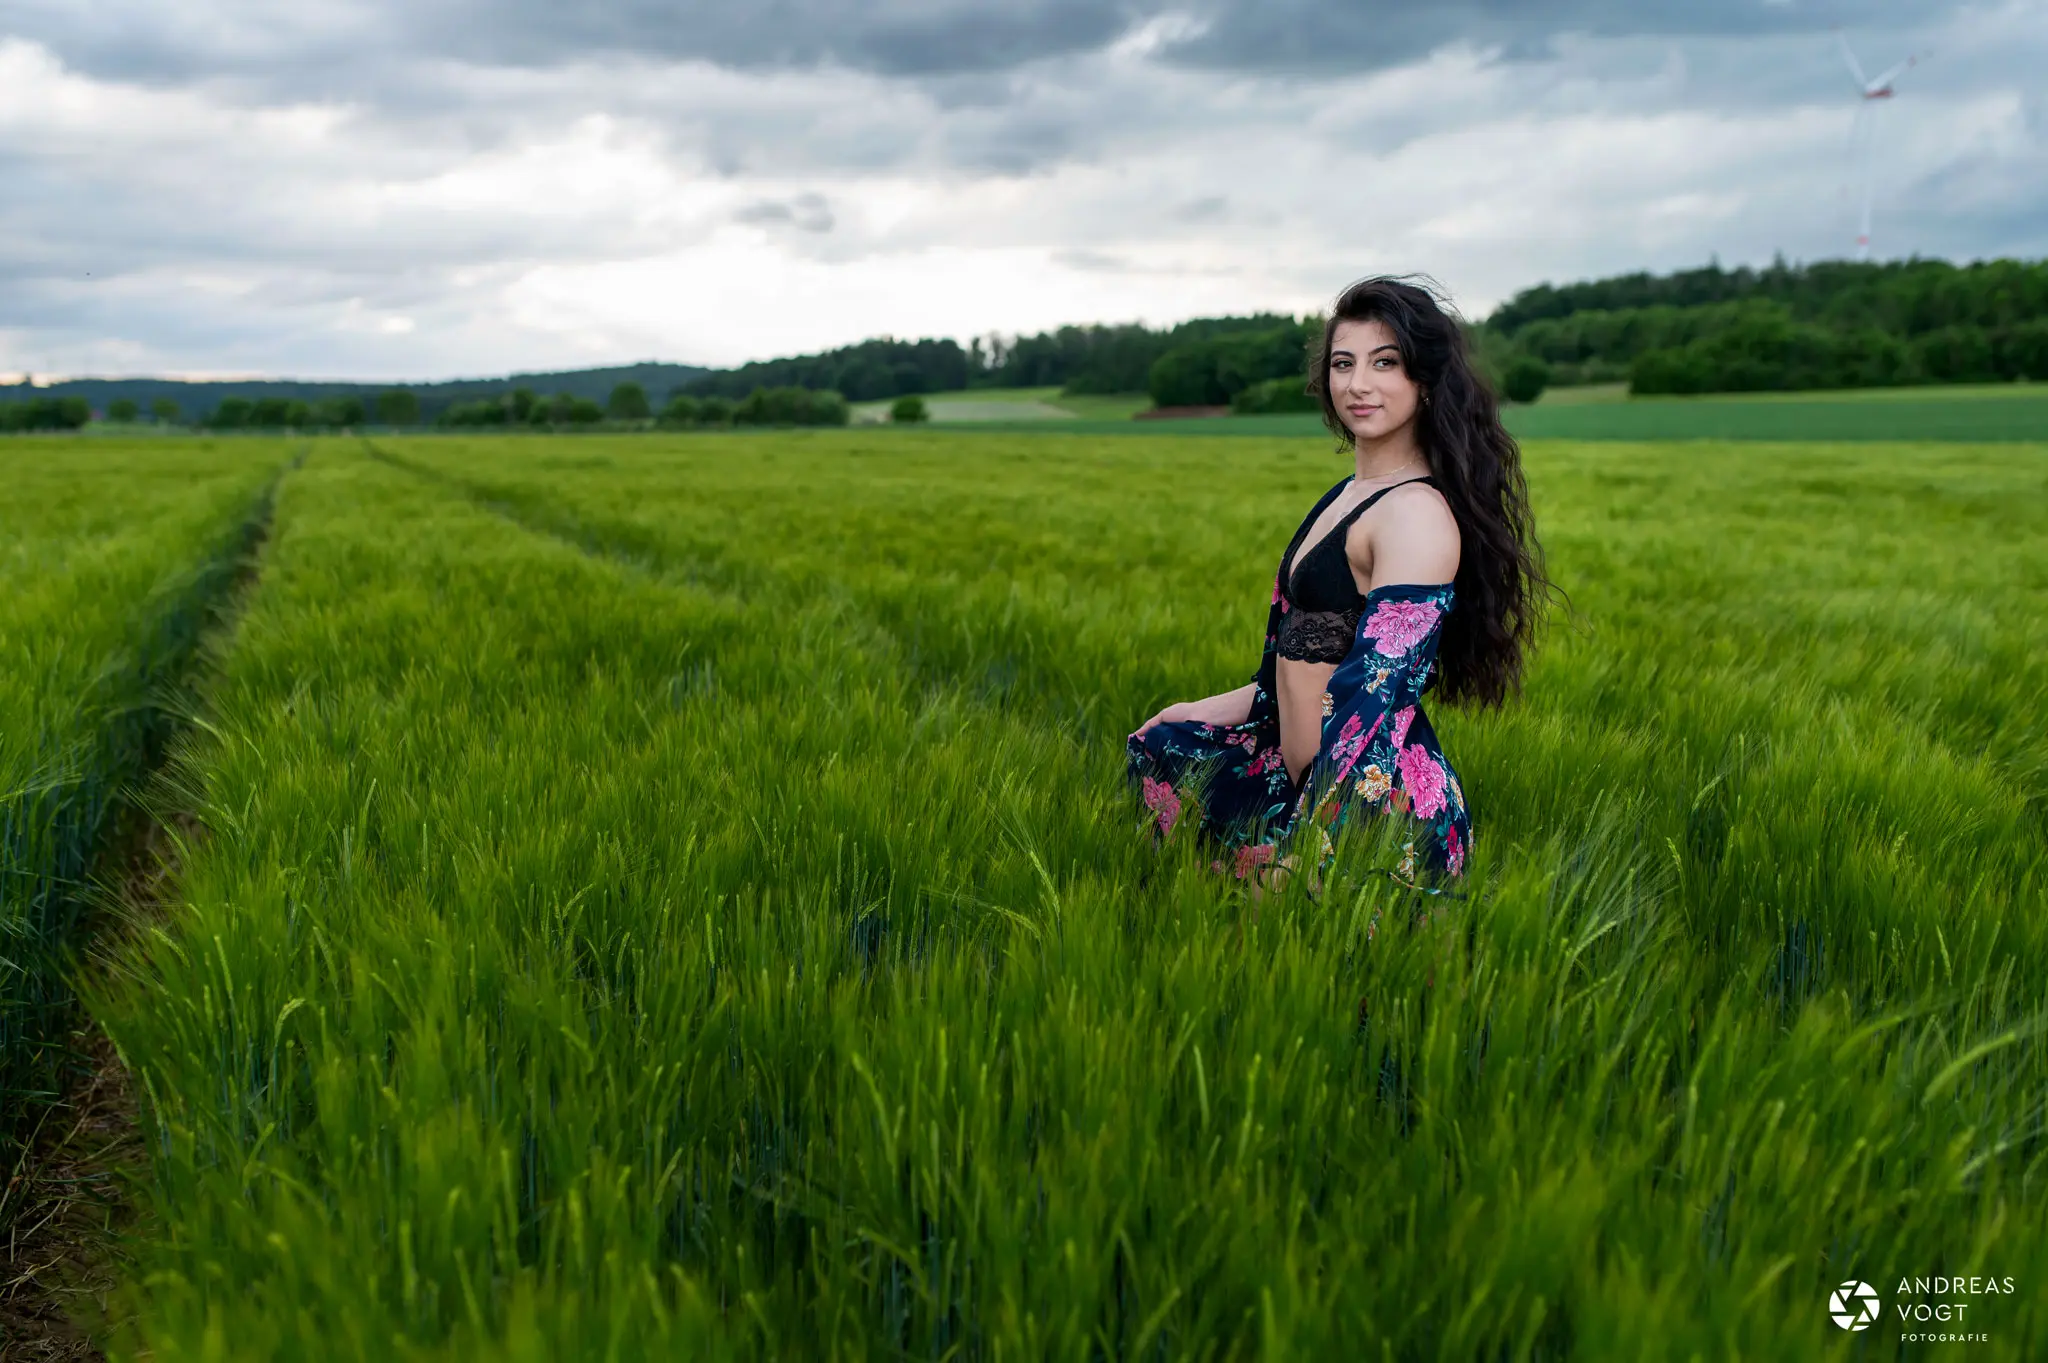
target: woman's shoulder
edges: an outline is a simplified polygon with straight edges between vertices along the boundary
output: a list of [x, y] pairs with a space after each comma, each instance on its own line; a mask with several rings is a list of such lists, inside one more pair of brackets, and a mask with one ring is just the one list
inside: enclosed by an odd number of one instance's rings
[[1451, 508], [1447, 495], [1435, 475], [1428, 475], [1394, 485], [1382, 500], [1382, 505], [1408, 506], [1431, 505], [1440, 507], [1448, 514]]
[[1390, 570], [1401, 580], [1438, 582], [1455, 578], [1463, 545], [1460, 529], [1447, 499], [1437, 487], [1419, 481], [1394, 488], [1383, 499], [1367, 531], [1366, 559], [1376, 577], [1384, 579]]
[[1459, 533], [1456, 518], [1446, 494], [1435, 482], [1418, 479], [1391, 488], [1381, 500], [1378, 509], [1384, 513], [1376, 519], [1380, 525], [1398, 524], [1427, 534], [1447, 532], [1454, 537]]

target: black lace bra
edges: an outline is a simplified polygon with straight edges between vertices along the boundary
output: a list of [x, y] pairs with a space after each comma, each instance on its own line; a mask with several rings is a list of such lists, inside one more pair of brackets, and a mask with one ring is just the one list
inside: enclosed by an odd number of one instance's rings
[[1426, 475], [1377, 490], [1348, 513], [1308, 551], [1295, 558], [1301, 541], [1323, 509], [1341, 493], [1343, 482], [1315, 506], [1289, 546], [1282, 573], [1286, 609], [1281, 618], [1275, 649], [1278, 656], [1313, 663], [1341, 663], [1352, 647], [1366, 596], [1357, 589], [1344, 546], [1350, 524], [1391, 490], [1411, 482], [1435, 483]]

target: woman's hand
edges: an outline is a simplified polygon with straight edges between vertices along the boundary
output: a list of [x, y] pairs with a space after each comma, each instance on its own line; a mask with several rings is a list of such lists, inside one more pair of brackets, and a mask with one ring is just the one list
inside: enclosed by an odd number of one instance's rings
[[1142, 735], [1157, 724], [1172, 722], [1202, 722], [1226, 727], [1243, 723], [1249, 718], [1255, 683], [1236, 690], [1194, 701], [1175, 703], [1167, 706], [1148, 719], [1135, 731], [1135, 735]]
[[1134, 733], [1140, 736], [1159, 723], [1196, 721], [1201, 719], [1199, 712], [1206, 702], [1200, 701], [1171, 703], [1143, 722]]

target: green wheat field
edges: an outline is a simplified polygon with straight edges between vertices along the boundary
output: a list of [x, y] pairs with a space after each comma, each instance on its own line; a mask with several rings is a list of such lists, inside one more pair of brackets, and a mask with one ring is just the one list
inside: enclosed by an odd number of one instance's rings
[[[1160, 704], [1241, 685], [1255, 668], [1275, 561], [1305, 507], [1349, 468], [1325, 438], [861, 429], [830, 432], [339, 440], [16, 440], [0, 444], [6, 899], [0, 906], [0, 1077], [16, 1114], [63, 1085], [62, 1016], [73, 984], [132, 1072], [143, 1144], [111, 1356], [160, 1360], [323, 1359], [1707, 1359], [2040, 1358], [2048, 1340], [2048, 444], [1542, 441], [1526, 448], [1539, 533], [1566, 592], [1518, 703], [1490, 714], [1431, 711], [1474, 809], [1474, 857], [1464, 899], [1419, 906], [1385, 877], [1253, 903], [1187, 845], [1154, 850], [1122, 785], [1122, 737]], [[125, 792], [186, 821], [167, 901], [122, 911], [91, 867]], [[1830, 1321], [1830, 1291], [1870, 1282], [1883, 1312], [1860, 1332]], [[2015, 1290], [1957, 1297], [1911, 1282], [1981, 1274]], [[1953, 1298], [1968, 1310], [1944, 1325], [1911, 1312]]]

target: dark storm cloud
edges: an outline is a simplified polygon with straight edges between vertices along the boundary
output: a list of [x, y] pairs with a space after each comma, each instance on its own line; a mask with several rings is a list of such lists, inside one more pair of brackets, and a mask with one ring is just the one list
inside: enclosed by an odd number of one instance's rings
[[706, 61], [741, 69], [780, 69], [838, 65], [885, 75], [920, 76], [1003, 70], [1042, 59], [1096, 49], [1128, 28], [1134, 12], [1124, 6], [1075, 0], [1014, 0], [1001, 6], [946, 0], [891, 0], [854, 4], [839, 0], [770, 0], [766, 3], [667, 4], [625, 0], [603, 5], [564, 5], [555, 0], [530, 0], [512, 5], [492, 4], [428, 5], [421, 12], [421, 27], [486, 59], [540, 65], [570, 54], [627, 52]]
[[928, 77], [1009, 70], [1038, 61], [1100, 49], [1145, 17], [1150, 5], [1101, 4], [1085, 0], [1013, 0], [999, 7], [962, 0], [764, 0], [756, 3], [654, 3], [648, 0], [566, 5], [557, 0], [423, 0], [403, 5], [341, 0], [291, 9], [236, 0], [208, 0], [171, 6], [112, 0], [83, 5], [55, 0], [22, 0], [7, 20], [8, 29], [53, 47], [72, 65], [106, 78], [178, 80], [213, 74], [276, 72], [280, 66], [368, 74], [377, 60], [406, 56], [493, 65], [545, 67], [597, 57], [703, 61], [738, 70], [798, 70], [834, 66], [889, 76]]
[[1150, 20], [1177, 15], [1187, 21], [1160, 46], [1166, 60], [1223, 71], [1340, 73], [1387, 69], [1458, 42], [1498, 51], [1508, 59], [1543, 57], [1559, 36], [1750, 36], [1822, 32], [1836, 24], [1862, 31], [1936, 24], [1962, 6], [1894, 0], [1734, 0], [1731, 4], [1687, 0], [1440, 0], [1396, 5], [1379, 0], [1124, 0], [1014, 0], [997, 7], [978, 0], [769, 0], [746, 4], [615, 0], [570, 5], [552, 0], [422, 0], [402, 5], [365, 0], [316, 0], [287, 8], [248, 0], [196, 0], [170, 5], [123, 0], [19, 0], [7, 10], [6, 30], [48, 45], [75, 68], [115, 79], [179, 81], [212, 75], [289, 76], [318, 91], [387, 80], [394, 57], [533, 68], [628, 55], [647, 60], [695, 60], [750, 72], [838, 67], [886, 76], [932, 79], [995, 73], [1101, 50]]
[[1759, 0], [1552, 0], [1537, 4], [1511, 0], [1445, 0], [1399, 5], [1357, 0], [1259, 0], [1192, 10], [1209, 22], [1201, 33], [1166, 49], [1170, 61], [1219, 70], [1340, 74], [1400, 67], [1455, 42], [1499, 51], [1506, 60], [1532, 60], [1551, 56], [1557, 39], [1572, 36], [1607, 37], [1722, 38], [1824, 33], [1837, 25], [1865, 32], [1932, 25], [1963, 6], [1907, 0], [1811, 0], [1770, 3]]
[[[1886, 29], [1935, 27], [1962, 7], [1891, 0], [1700, 3], [1696, 0], [1449, 0], [1397, 5], [1346, 0], [1019, 0], [764, 0], [760, 3], [521, 0], [302, 0], [288, 7], [260, 0], [0, 0], [0, 41], [12, 32], [46, 47], [69, 68], [93, 77], [161, 87], [212, 85], [250, 107], [312, 101], [346, 106], [443, 148], [479, 151], [531, 142], [537, 130], [598, 108], [640, 121], [724, 177], [827, 166], [846, 172], [935, 163], [972, 174], [1018, 175], [1097, 156], [1147, 134], [1201, 134], [1210, 111], [1172, 104], [1173, 92], [1137, 78], [1142, 68], [1326, 81], [1394, 69], [1459, 44], [1539, 75], [1571, 74], [1608, 83], [1607, 105], [1797, 103], [1812, 98], [1815, 67], [1834, 65], [1826, 29], [1848, 23], [1875, 69], [1906, 48], [1880, 38]], [[800, 83], [872, 77], [923, 102], [931, 117], [911, 118], [803, 98]], [[1403, 107], [1377, 111], [1372, 136], [1395, 144], [1471, 114], [1434, 104], [1425, 91]], [[705, 87], [731, 79], [690, 63], [782, 81], [782, 96], [733, 102], [701, 98]], [[1625, 86], [1668, 59], [1673, 40], [1685, 37], [1696, 77], [1644, 93]], [[1730, 38], [1779, 35], [1773, 56]], [[1597, 53], [1561, 50], [1584, 38], [1608, 39]]]
[[[1853, 210], [1845, 142], [1855, 101], [1829, 30], [1839, 22], [1873, 72], [1911, 51], [1936, 50], [1881, 113], [1894, 167], [1877, 207], [1882, 250], [1956, 256], [2048, 251], [2048, 122], [2037, 72], [2048, 57], [2048, 0], [1926, 3], [1421, 0], [1399, 6], [1347, 0], [862, 0], [683, 0], [0, 0], [0, 237], [0, 371], [158, 366], [380, 373], [459, 372], [634, 353], [658, 343], [689, 359], [732, 360], [817, 340], [694, 322], [690, 310], [645, 306], [657, 284], [750, 316], [771, 316], [730, 281], [798, 279], [835, 340], [889, 327], [974, 329], [1292, 304], [1373, 262], [1436, 269], [1470, 300], [1494, 299], [1539, 278], [1843, 250]], [[927, 266], [956, 282], [926, 290]]]

